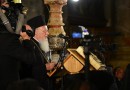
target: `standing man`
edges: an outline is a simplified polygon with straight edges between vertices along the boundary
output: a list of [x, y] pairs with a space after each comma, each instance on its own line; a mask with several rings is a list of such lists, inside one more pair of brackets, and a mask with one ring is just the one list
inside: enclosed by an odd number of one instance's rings
[[[27, 32], [21, 32], [20, 34], [25, 37], [23, 37], [23, 40], [22, 45], [19, 39], [19, 37], [20, 35], [13, 33], [9, 32], [5, 25], [6, 24], [8, 24], [4, 22], [3, 22], [1, 18], [0, 21], [0, 90], [6, 90], [6, 87], [11, 83], [20, 79], [19, 77], [19, 73], [20, 63], [23, 62], [31, 64], [37, 63], [35, 59], [33, 45], [32, 46], [30, 38], [26, 33]], [[9, 12], [7, 11], [2, 9], [2, 13], [6, 16], [9, 22], [8, 23], [10, 23], [11, 27], [15, 33], [15, 30], [17, 21], [17, 17], [15, 18], [13, 17], [18, 16], [13, 13], [10, 14], [12, 15], [8, 14], [11, 12]], [[9, 6], [7, 3], [3, 3], [2, 6], [5, 6], [7, 10]], [[26, 27], [26, 29], [31, 29], [28, 27]], [[9, 16], [7, 15], [9, 15], [11, 15]]]
[[[32, 28], [31, 32], [32, 31], [33, 34], [34, 32], [34, 37], [31, 38], [32, 42], [34, 46], [34, 52], [36, 56], [35, 59], [36, 57], [36, 62], [38, 62], [32, 65], [33, 66], [22, 64], [25, 65], [22, 69], [24, 69], [23, 72], [23, 74], [26, 70], [27, 72], [31, 71], [27, 77], [25, 75], [24, 79], [25, 77], [28, 78], [31, 76], [31, 78], [33, 78], [39, 82], [42, 87], [46, 90], [49, 90], [49, 77], [47, 75], [47, 70], [49, 70], [53, 69], [53, 68], [55, 65], [55, 63], [51, 62], [52, 63], [48, 63], [44, 52], [45, 52], [49, 51], [49, 47], [47, 39], [49, 32], [48, 34], [48, 29], [43, 16], [39, 15], [40, 16], [37, 16], [33, 18], [28, 21], [27, 22], [27, 27], [31, 27]], [[42, 50], [43, 48], [45, 50]], [[41, 48], [42, 45], [42, 49]]]

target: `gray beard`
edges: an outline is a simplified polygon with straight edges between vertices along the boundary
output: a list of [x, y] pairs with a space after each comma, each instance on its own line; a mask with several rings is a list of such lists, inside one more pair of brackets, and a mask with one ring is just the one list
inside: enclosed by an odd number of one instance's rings
[[58, 63], [60, 55], [59, 57], [59, 54], [51, 54], [51, 52], [49, 46], [48, 38], [44, 39], [46, 40], [40, 40], [40, 46], [43, 51], [44, 51], [46, 56], [48, 60], [46, 61], [50, 62], [50, 59], [52, 63], [53, 62]]
[[49, 45], [48, 38], [44, 39], [46, 40], [41, 40], [40, 42], [40, 46], [42, 50], [46, 53], [49, 52], [50, 48], [49, 50]]

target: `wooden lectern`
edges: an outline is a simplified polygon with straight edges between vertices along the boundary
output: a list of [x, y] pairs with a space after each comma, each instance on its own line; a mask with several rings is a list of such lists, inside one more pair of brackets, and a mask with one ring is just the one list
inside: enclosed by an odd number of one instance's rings
[[70, 53], [66, 59], [64, 61], [64, 66], [66, 70], [73, 74], [74, 73], [79, 73], [80, 69], [81, 71], [82, 69], [83, 68], [85, 64], [84, 59], [76, 50], [77, 49], [67, 49]]
[[[85, 65], [85, 58], [84, 51], [82, 46], [80, 46], [76, 49], [66, 49], [68, 50], [70, 54], [68, 56], [64, 61], [64, 66], [66, 70], [73, 74], [74, 73], [79, 73], [79, 71], [81, 71]], [[89, 57], [90, 65], [90, 70], [95, 70], [93, 69], [100, 70], [105, 70], [106, 69], [106, 65], [104, 64], [102, 64], [101, 60], [97, 59], [99, 58], [91, 52], [90, 53]]]

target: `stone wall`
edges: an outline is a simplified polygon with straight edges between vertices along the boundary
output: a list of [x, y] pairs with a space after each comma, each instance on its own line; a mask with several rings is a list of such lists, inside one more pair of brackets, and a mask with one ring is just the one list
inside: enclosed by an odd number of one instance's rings
[[110, 63], [117, 66], [123, 66], [125, 67], [129, 62], [130, 64], [130, 0], [115, 0], [115, 8], [112, 8], [116, 11], [113, 13], [115, 17], [114, 18], [115, 22], [114, 20], [115, 24], [113, 25], [115, 25], [115, 29], [117, 32], [121, 32], [121, 35], [117, 36], [115, 39], [115, 43], [117, 43], [117, 47], [118, 47], [116, 51], [114, 52], [113, 57], [112, 59], [111, 57]]
[[28, 12], [26, 16], [26, 20], [27, 20], [40, 14], [43, 15], [44, 14], [44, 10], [43, 6], [44, 2], [43, 0], [22, 0], [23, 5], [28, 8]]

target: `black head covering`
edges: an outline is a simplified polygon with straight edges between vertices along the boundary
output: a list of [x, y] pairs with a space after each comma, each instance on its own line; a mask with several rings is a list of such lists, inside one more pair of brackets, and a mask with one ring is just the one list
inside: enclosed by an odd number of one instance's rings
[[44, 16], [40, 15], [38, 16], [37, 16], [27, 21], [27, 24], [30, 25], [33, 30], [34, 30], [39, 27], [45, 25], [46, 25], [45, 18]]

